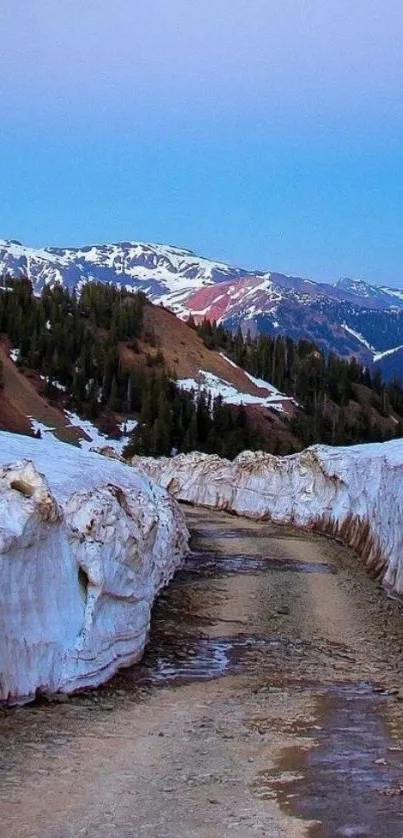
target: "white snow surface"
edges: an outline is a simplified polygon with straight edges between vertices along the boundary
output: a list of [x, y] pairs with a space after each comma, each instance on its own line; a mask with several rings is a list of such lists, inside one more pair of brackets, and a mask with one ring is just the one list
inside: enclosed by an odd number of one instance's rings
[[133, 458], [133, 462], [144, 470], [178, 499], [256, 519], [268, 517], [275, 522], [323, 532], [339, 538], [358, 552], [371, 574], [382, 575], [384, 586], [396, 594], [403, 595], [403, 439], [382, 443], [346, 447], [314, 446], [298, 454], [286, 457], [276, 457], [260, 452], [244, 452], [231, 462], [212, 455], [194, 453], [169, 459]]
[[62, 392], [67, 392], [67, 386], [48, 376], [40, 375], [40, 379], [44, 381], [47, 384], [51, 383], [55, 388]]
[[11, 703], [29, 700], [37, 693], [71, 692], [84, 686], [96, 686], [111, 677], [119, 667], [134, 664], [142, 655], [149, 628], [151, 606], [158, 591], [167, 583], [182, 560], [187, 548], [188, 534], [181, 511], [173, 499], [142, 472], [113, 460], [57, 442], [49, 433], [41, 440], [2, 432], [0, 436], [0, 563], [1, 581], [0, 634], [0, 699]]
[[367, 348], [370, 352], [375, 352], [374, 348], [365, 338], [362, 334], [349, 327], [346, 323], [342, 323], [342, 328], [349, 334], [354, 337]]
[[262, 390], [269, 391], [271, 396], [284, 400], [293, 401], [290, 397], [288, 397], [283, 394], [271, 384], [262, 379], [256, 377], [246, 372], [244, 373], [250, 381], [257, 387]]
[[392, 355], [399, 351], [403, 349], [403, 345], [400, 345], [382, 352], [379, 352], [374, 355], [373, 360], [375, 362], [377, 362], [388, 356]]
[[[292, 401], [289, 397], [285, 396], [266, 382], [254, 378], [246, 373], [245, 374], [258, 388], [263, 390], [262, 395], [254, 395], [240, 391], [231, 383], [207, 371], [199, 370], [196, 379], [190, 378], [177, 380], [178, 387], [189, 392], [193, 391], [196, 393], [203, 390], [209, 394], [214, 399], [221, 395], [224, 403], [235, 405], [258, 405], [264, 407], [271, 408], [280, 412], [284, 412], [283, 402]], [[231, 365], [236, 366], [229, 359], [225, 358]]]
[[400, 300], [403, 300], [403, 290], [401, 289], [394, 288], [388, 287], [380, 287], [380, 289], [379, 290], [389, 295], [390, 295], [394, 296]]
[[[403, 345], [399, 345], [395, 347], [382, 351], [378, 351], [365, 339], [363, 335], [349, 327], [347, 324], [343, 323], [342, 325], [343, 329], [362, 343], [367, 349], [373, 353], [373, 362], [376, 363], [380, 361], [384, 358], [390, 356], [403, 349]], [[403, 300], [403, 291], [401, 297]]]
[[[89, 420], [81, 419], [76, 413], [69, 411], [64, 412], [70, 424], [70, 426], [81, 430], [83, 435], [78, 439], [78, 443], [81, 449], [88, 451], [107, 448], [111, 449], [118, 455], [122, 455], [123, 450], [131, 438], [131, 434], [138, 424], [137, 420], [131, 419], [126, 419], [119, 424], [119, 431], [122, 436], [118, 439], [110, 437], [103, 433]], [[58, 428], [46, 425], [30, 416], [28, 418], [31, 424], [32, 430], [35, 432], [39, 431], [43, 435], [52, 436], [56, 439]]]
[[121, 455], [130, 438], [130, 435], [137, 425], [137, 421], [129, 419], [119, 425], [122, 436], [120, 439], [114, 439], [101, 432], [90, 420], [84, 420], [72, 411], [64, 411], [67, 417], [71, 426], [82, 430], [88, 439], [82, 437], [79, 442], [81, 448], [88, 451], [94, 448], [100, 448], [107, 447], [112, 448], [116, 453]]

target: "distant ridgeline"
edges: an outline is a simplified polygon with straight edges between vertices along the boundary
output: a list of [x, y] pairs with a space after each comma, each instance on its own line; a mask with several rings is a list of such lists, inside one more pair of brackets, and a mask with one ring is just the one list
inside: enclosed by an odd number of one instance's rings
[[[260, 419], [267, 409], [229, 405], [205, 391], [185, 392], [176, 384], [174, 372], [168, 368], [156, 333], [144, 325], [145, 306], [152, 306], [141, 292], [131, 293], [108, 284], [87, 283], [79, 296], [61, 287], [44, 288], [40, 297], [34, 296], [28, 279], [11, 280], [6, 277], [0, 289], [0, 329], [4, 344], [14, 347], [17, 364], [22, 372], [33, 370], [46, 380], [45, 395], [63, 408], [69, 408], [92, 420], [108, 415], [135, 416], [140, 421], [126, 450], [127, 454], [160, 455], [197, 450], [232, 458], [245, 449], [261, 449], [278, 454], [292, 453], [312, 443], [344, 444], [381, 440], [403, 435], [403, 388], [396, 382], [384, 384], [378, 372], [371, 374], [354, 360], [346, 361], [332, 355], [326, 356], [311, 342], [263, 336], [253, 339], [206, 322], [197, 328], [207, 348], [224, 350], [226, 356], [255, 376], [268, 381], [284, 393], [294, 397], [298, 405], [290, 416], [283, 414], [270, 424]], [[190, 319], [188, 328], [196, 328]]]

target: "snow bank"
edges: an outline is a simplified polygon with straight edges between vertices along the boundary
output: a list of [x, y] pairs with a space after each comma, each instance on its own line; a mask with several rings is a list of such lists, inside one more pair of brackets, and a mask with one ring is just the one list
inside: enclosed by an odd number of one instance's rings
[[339, 538], [358, 552], [370, 573], [382, 577], [386, 588], [403, 595], [403, 439], [386, 443], [340, 448], [314, 446], [301, 453], [287, 457], [277, 457], [262, 453], [244, 452], [232, 462], [212, 456], [195, 453], [169, 459], [133, 458], [138, 465], [179, 499], [257, 519], [267, 517], [277, 522], [326, 533]]
[[188, 535], [181, 511], [169, 494], [157, 486], [143, 473], [120, 463], [58, 442], [49, 436], [42, 440], [0, 432], [0, 700], [23, 701], [33, 697], [37, 692], [72, 691], [84, 686], [94, 686], [106, 681], [119, 667], [135, 663], [142, 655], [149, 627], [151, 606], [158, 591], [169, 581], [186, 551]]

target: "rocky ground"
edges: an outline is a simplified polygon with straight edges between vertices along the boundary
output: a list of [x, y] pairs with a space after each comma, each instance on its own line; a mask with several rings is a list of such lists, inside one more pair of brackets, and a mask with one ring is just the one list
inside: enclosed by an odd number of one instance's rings
[[401, 838], [403, 793], [403, 691], [402, 687], [403, 623], [400, 603], [388, 600], [379, 585], [368, 578], [353, 554], [336, 542], [275, 526], [188, 508], [194, 554], [155, 606], [152, 636], [143, 664], [121, 673], [103, 689], [0, 712], [0, 833], [8, 838], [110, 838], [178, 838], [265, 837], [274, 838], [353, 836]]

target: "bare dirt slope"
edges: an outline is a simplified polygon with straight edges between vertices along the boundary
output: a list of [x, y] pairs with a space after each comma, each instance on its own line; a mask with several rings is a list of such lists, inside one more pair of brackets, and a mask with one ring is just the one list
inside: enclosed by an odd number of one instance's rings
[[31, 378], [21, 372], [9, 356], [6, 347], [0, 344], [0, 356], [3, 366], [3, 376], [4, 386], [0, 393], [0, 429], [10, 431], [27, 434], [32, 434], [32, 427], [29, 417], [57, 430], [56, 436], [64, 442], [77, 442], [79, 438], [83, 436], [82, 432], [78, 433], [77, 429], [69, 427], [69, 423], [63, 412], [51, 404], [38, 391], [38, 377], [34, 374]]
[[[168, 310], [158, 306], [146, 305], [144, 320], [144, 336], [153, 331], [157, 339], [158, 347], [163, 353], [168, 369], [174, 371], [178, 378], [194, 378], [201, 369], [227, 381], [242, 393], [263, 397], [269, 394], [269, 387], [265, 390], [256, 386], [248, 377], [244, 370], [230, 363], [218, 352], [207, 348], [198, 333]], [[139, 345], [144, 353], [156, 354], [146, 341], [142, 340]], [[283, 406], [292, 412], [289, 400], [284, 399]], [[132, 354], [126, 354], [127, 359], [132, 358]]]
[[[248, 377], [244, 370], [230, 363], [220, 352], [208, 349], [196, 331], [163, 307], [148, 304], [145, 308], [143, 338], [139, 342], [139, 352], [135, 353], [126, 345], [121, 345], [121, 357], [124, 364], [150, 372], [147, 362], [147, 356], [156, 357], [158, 350], [163, 353], [166, 370], [173, 372], [178, 379], [196, 379], [200, 370], [210, 373], [233, 386], [241, 394], [256, 396], [262, 399], [271, 394], [268, 386], [265, 390], [256, 386]], [[278, 405], [284, 410], [284, 414], [265, 406], [246, 404], [247, 414], [264, 440], [278, 440], [278, 450], [295, 451], [299, 446], [298, 439], [291, 433], [288, 419], [295, 413], [295, 404], [289, 399], [278, 399]], [[156, 345], [152, 347], [146, 338], [151, 334], [156, 337]]]
[[191, 510], [188, 518], [195, 531], [194, 555], [160, 600], [155, 610], [150, 646], [142, 665], [122, 673], [98, 693], [85, 693], [64, 701], [5, 711], [0, 721], [0, 832], [9, 838], [138, 838], [223, 838], [294, 838], [308, 834], [323, 838], [335, 838], [341, 835], [401, 838], [399, 783], [402, 751], [402, 704], [397, 700], [403, 631], [399, 604], [389, 601], [357, 565], [354, 556], [336, 543], [270, 525], [243, 521], [221, 514]]

